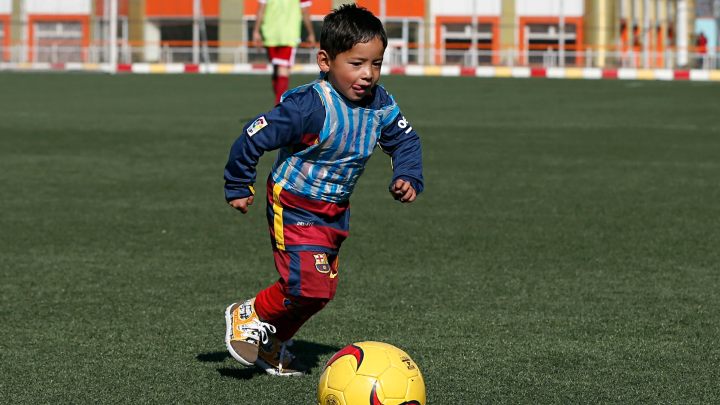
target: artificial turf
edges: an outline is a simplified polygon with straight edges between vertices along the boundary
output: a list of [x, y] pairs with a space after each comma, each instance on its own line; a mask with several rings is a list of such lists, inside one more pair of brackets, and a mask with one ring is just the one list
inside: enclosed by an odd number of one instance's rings
[[[246, 216], [227, 208], [222, 195], [222, 175], [229, 148], [246, 120], [272, 106], [268, 76], [180, 76], [17, 74], [0, 74], [0, 401], [6, 403], [179, 403], [314, 404], [317, 380], [324, 364], [335, 351], [354, 341], [379, 340], [402, 347], [415, 359], [424, 374], [429, 404], [522, 403], [716, 403], [720, 398], [720, 111], [717, 83], [390, 77], [382, 79], [423, 141], [426, 190], [412, 206], [394, 202], [387, 191], [391, 171], [387, 157], [377, 152], [352, 197], [351, 236], [342, 248], [338, 296], [296, 335], [298, 355], [314, 366], [310, 377], [291, 379], [274, 378], [242, 367], [226, 354], [223, 339], [225, 305], [251, 296], [276, 279], [261, 197]], [[264, 156], [259, 169], [258, 195], [262, 196], [272, 156]], [[312, 78], [294, 76], [294, 85]]]

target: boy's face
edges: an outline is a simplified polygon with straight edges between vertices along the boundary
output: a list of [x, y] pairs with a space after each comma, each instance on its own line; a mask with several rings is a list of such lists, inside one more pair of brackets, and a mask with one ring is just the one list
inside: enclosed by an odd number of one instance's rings
[[328, 54], [322, 50], [318, 52], [318, 65], [323, 72], [327, 73], [328, 79], [335, 89], [348, 99], [354, 102], [360, 101], [365, 97], [370, 96], [373, 88], [379, 81], [383, 58], [384, 50], [383, 44], [380, 38], [376, 37], [366, 43], [357, 43], [349, 50], [336, 55], [335, 59], [330, 59]]

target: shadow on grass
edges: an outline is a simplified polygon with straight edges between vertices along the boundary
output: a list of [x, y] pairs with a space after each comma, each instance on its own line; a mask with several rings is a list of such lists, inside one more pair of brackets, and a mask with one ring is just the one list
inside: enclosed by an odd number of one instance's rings
[[[320, 366], [320, 356], [338, 351], [340, 347], [321, 344], [300, 340], [294, 340], [292, 347], [292, 353], [312, 370]], [[239, 366], [238, 368], [230, 367], [223, 367], [216, 369], [221, 376], [247, 380], [259, 375], [265, 375], [264, 371], [257, 368], [246, 368]], [[201, 362], [214, 363], [220, 363], [232, 357], [227, 351], [215, 352], [197, 354], [196, 359]]]
[[223, 367], [217, 369], [218, 373], [223, 377], [228, 377], [236, 379], [245, 380], [249, 380], [257, 376], [261, 376], [267, 374], [259, 368], [255, 367], [249, 368], [239, 368]]

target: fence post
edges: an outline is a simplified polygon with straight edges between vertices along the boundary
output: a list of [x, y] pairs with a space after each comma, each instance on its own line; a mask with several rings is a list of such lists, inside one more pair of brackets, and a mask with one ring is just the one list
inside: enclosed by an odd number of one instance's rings
[[117, 34], [118, 4], [118, 0], [111, 0], [110, 3], [109, 45], [109, 57], [110, 73], [113, 74], [117, 73], [117, 57], [118, 49], [117, 38]]

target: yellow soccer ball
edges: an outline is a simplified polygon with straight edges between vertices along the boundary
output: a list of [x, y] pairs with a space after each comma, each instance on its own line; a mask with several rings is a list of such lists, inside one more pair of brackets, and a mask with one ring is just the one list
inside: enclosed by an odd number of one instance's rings
[[318, 405], [425, 405], [426, 400], [425, 387], [422, 375], [416, 363], [402, 350], [392, 345], [379, 342], [368, 341], [351, 344], [340, 350], [328, 361], [320, 378], [317, 395]]

